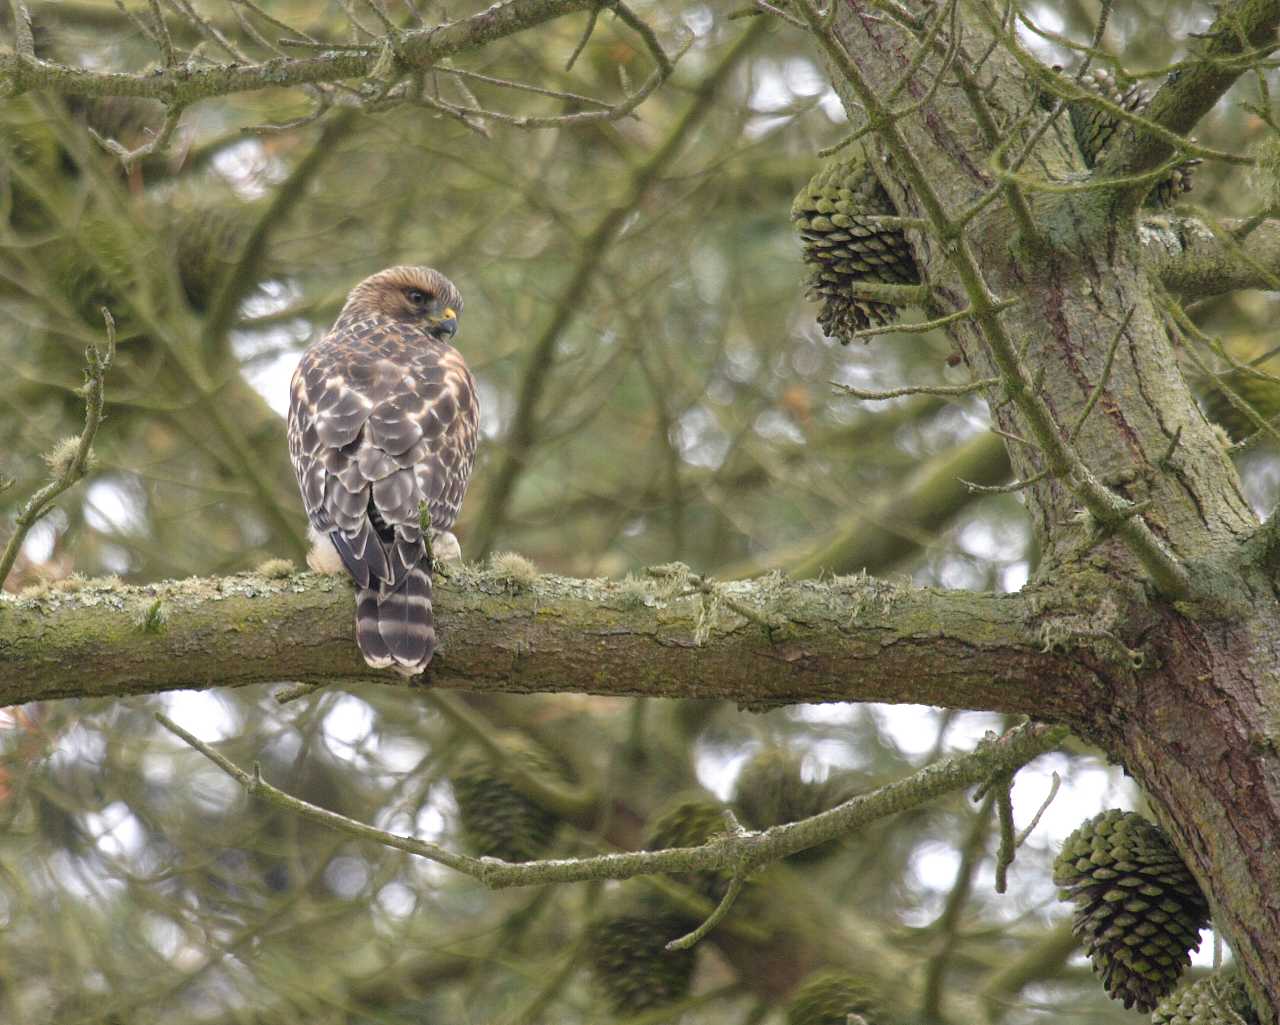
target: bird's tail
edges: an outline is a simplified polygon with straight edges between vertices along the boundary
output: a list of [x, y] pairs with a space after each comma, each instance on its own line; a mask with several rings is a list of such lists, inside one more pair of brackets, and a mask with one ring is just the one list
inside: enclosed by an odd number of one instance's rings
[[406, 676], [416, 675], [424, 671], [434, 652], [436, 640], [432, 603], [432, 578], [424, 564], [412, 568], [396, 589], [381, 593], [375, 588], [363, 588], [358, 591], [356, 618], [357, 643], [367, 663], [373, 668], [390, 668]]

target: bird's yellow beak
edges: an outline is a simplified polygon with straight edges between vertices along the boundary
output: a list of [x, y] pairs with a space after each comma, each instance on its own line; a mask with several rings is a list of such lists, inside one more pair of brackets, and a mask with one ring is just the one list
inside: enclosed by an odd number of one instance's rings
[[438, 331], [451, 337], [456, 333], [457, 327], [457, 312], [452, 308], [446, 308], [442, 316], [435, 324]]

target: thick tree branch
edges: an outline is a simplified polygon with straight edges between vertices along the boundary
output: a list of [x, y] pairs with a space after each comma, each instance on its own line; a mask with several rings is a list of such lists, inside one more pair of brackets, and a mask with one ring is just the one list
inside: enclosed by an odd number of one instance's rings
[[[710, 585], [709, 591], [683, 586], [679, 576], [641, 582], [542, 576], [516, 593], [508, 578], [466, 567], [437, 582], [434, 605], [443, 644], [424, 683], [475, 691], [554, 692], [723, 698], [758, 708], [797, 702], [866, 700], [912, 702], [1030, 714], [1043, 719], [1070, 719], [1100, 699], [1103, 663], [1088, 652], [1056, 644], [1047, 651], [1042, 627], [1052, 603], [1047, 595], [987, 595], [901, 587], [862, 577], [792, 583], [776, 578]], [[106, 696], [296, 680], [319, 682], [367, 680], [375, 673], [362, 663], [354, 642], [352, 590], [343, 579], [303, 574], [281, 580], [249, 574], [131, 587], [104, 581], [0, 601], [0, 706], [67, 697]], [[748, 607], [779, 626], [767, 627], [734, 610]]]
[[[1239, 77], [1251, 68], [1259, 57], [1273, 51], [1277, 44], [1276, 32], [1280, 22], [1280, 0], [1235, 0], [1220, 6], [1213, 24], [1203, 36], [1200, 52], [1186, 62], [1157, 92], [1143, 116], [1162, 128], [1182, 135], [1190, 131]], [[1130, 128], [1108, 148], [1097, 170], [1100, 177], [1127, 178], [1141, 175], [1162, 166], [1175, 154], [1172, 144], [1152, 133]], [[1129, 189], [1129, 203], [1134, 210], [1142, 202], [1147, 188]]]
[[1241, 289], [1275, 290], [1280, 279], [1280, 221], [1266, 220], [1242, 238], [1236, 235], [1247, 222], [1239, 219], [1223, 219], [1214, 229], [1199, 218], [1177, 217], [1153, 221], [1143, 225], [1140, 235], [1148, 264], [1167, 288], [1187, 302]]
[[[44, 89], [63, 94], [148, 97], [181, 107], [206, 98], [259, 90], [362, 78], [374, 71], [384, 50], [380, 42], [374, 40], [366, 49], [335, 49], [312, 57], [293, 59], [279, 58], [248, 65], [180, 66], [139, 73], [98, 72], [64, 65], [19, 52], [0, 53], [0, 94], [17, 95], [30, 89]], [[559, 17], [596, 6], [595, 0], [509, 0], [472, 16], [439, 26], [402, 32], [396, 39], [396, 59], [409, 68], [427, 69], [440, 60], [476, 48]]]

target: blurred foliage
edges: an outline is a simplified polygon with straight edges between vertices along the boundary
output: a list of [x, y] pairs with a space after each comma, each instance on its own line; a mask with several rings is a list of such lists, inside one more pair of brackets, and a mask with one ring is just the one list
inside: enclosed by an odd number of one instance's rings
[[[828, 570], [894, 572], [946, 587], [1016, 589], [1034, 558], [1016, 497], [945, 494], [925, 531], [867, 517], [920, 469], [986, 430], [982, 404], [924, 399], [867, 405], [832, 392], [832, 380], [872, 387], [957, 380], [940, 335], [901, 335], [843, 348], [818, 330], [790, 214], [792, 200], [846, 128], [806, 38], [779, 21], [753, 41], [714, 93], [698, 86], [752, 22], [723, 5], [637, 4], [663, 41], [693, 40], [674, 77], [627, 120], [542, 132], [485, 128], [410, 108], [259, 133], [309, 111], [300, 91], [240, 95], [191, 108], [168, 151], [124, 170], [90, 141], [87, 126], [135, 146], [159, 126], [150, 103], [27, 96], [0, 107], [1, 332], [0, 443], [17, 486], [0, 496], [6, 519], [46, 472], [42, 455], [79, 428], [82, 350], [102, 334], [101, 305], [121, 327], [94, 471], [32, 534], [14, 588], [79, 572], [142, 580], [249, 569], [270, 556], [300, 557], [304, 524], [279, 419], [297, 353], [329, 325], [353, 282], [394, 262], [426, 262], [450, 274], [467, 299], [458, 342], [480, 382], [486, 435], [458, 531], [465, 552], [476, 534], [561, 573], [618, 574], [677, 558], [704, 572], [746, 571], [785, 550], [793, 567], [834, 544], [831, 531], [882, 530], [903, 542]], [[452, 780], [482, 752], [419, 697], [371, 686], [357, 696], [322, 692], [280, 707], [264, 689], [9, 710], [0, 727], [0, 1020], [39, 1023], [574, 1023], [613, 1020], [589, 966], [611, 960], [589, 946], [639, 907], [670, 908], [646, 882], [500, 893], [404, 855], [351, 842], [247, 799], [227, 778], [157, 729], [148, 710], [159, 705], [291, 794], [382, 827], [465, 845]], [[1062, 942], [1049, 865], [1073, 822], [1047, 823], [1019, 854], [1006, 898], [991, 892], [993, 846], [982, 811], [959, 797], [879, 823], [824, 857], [774, 866], [694, 956], [685, 1023], [785, 1022], [790, 994], [812, 972], [855, 970], [886, 990], [888, 1020], [918, 1021], [925, 978], [941, 979], [941, 1012], [954, 1021], [1131, 1021]], [[595, 788], [596, 810], [558, 825], [553, 854], [639, 848], [671, 796], [706, 787], [731, 802], [737, 770], [757, 751], [805, 752], [784, 774], [788, 793], [747, 800], [789, 818], [806, 782], [855, 793], [899, 777], [999, 724], [990, 716], [845, 706], [746, 715], [713, 703], [524, 698], [472, 699], [473, 714], [562, 756]], [[635, 32], [606, 12], [571, 73], [564, 69], [586, 19], [565, 18], [456, 61], [457, 68], [554, 89], [611, 97], [650, 68]], [[145, 68], [157, 55], [136, 24], [107, 2], [33, 3], [38, 49], [75, 64]], [[1119, 2], [1103, 41], [1133, 75], [1166, 66], [1211, 13], [1207, 3]], [[1247, 292], [1201, 303], [1196, 320], [1243, 362], [1270, 356], [1257, 334], [1276, 317], [1275, 296]], [[1085, 752], [1054, 759], [1076, 819], [1133, 796]], [[566, 104], [453, 74], [445, 65], [425, 87], [511, 112], [561, 113]], [[1198, 129], [1204, 144], [1243, 151], [1263, 137], [1260, 118], [1225, 102]], [[532, 370], [546, 372], [504, 505], [489, 501]], [[1193, 202], [1221, 216], [1250, 214], [1249, 197], [1212, 164], [1198, 169]], [[343, 5], [278, 0], [264, 9], [323, 38], [344, 38]], [[1248, 495], [1261, 507], [1280, 490], [1276, 457], [1261, 443], [1240, 456]], [[1085, 0], [1027, 10], [1073, 40], [1088, 40], [1099, 5]], [[218, 30], [240, 36], [239, 5], [198, 4]], [[1043, 774], [1015, 793], [1020, 824], [1044, 795]], [[649, 164], [693, 108], [701, 118], [659, 166]], [[968, 866], [962, 913], [943, 914], [959, 867]], [[687, 918], [657, 910], [649, 921], [685, 930]], [[1043, 58], [1069, 65], [1074, 56], [1041, 40]], [[682, 969], [669, 969], [662, 986], [683, 993]], [[569, 309], [562, 300], [579, 274], [586, 283]], [[602, 241], [596, 229], [611, 212], [618, 229]], [[1212, 415], [1212, 381], [1196, 379]]]

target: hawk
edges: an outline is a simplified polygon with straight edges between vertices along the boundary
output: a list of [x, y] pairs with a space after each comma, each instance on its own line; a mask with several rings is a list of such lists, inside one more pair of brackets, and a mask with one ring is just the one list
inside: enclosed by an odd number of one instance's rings
[[463, 305], [456, 287], [440, 273], [427, 267], [396, 266], [369, 277], [353, 288], [332, 330], [305, 351], [292, 379], [288, 424], [289, 449], [309, 520], [313, 548], [307, 562], [318, 572], [348, 572], [357, 584], [356, 637], [365, 661], [374, 668], [390, 668], [408, 677], [423, 672], [432, 657], [436, 641], [431, 600], [433, 560], [461, 556], [451, 532], [471, 475], [478, 435], [479, 407], [474, 380], [452, 341]]

